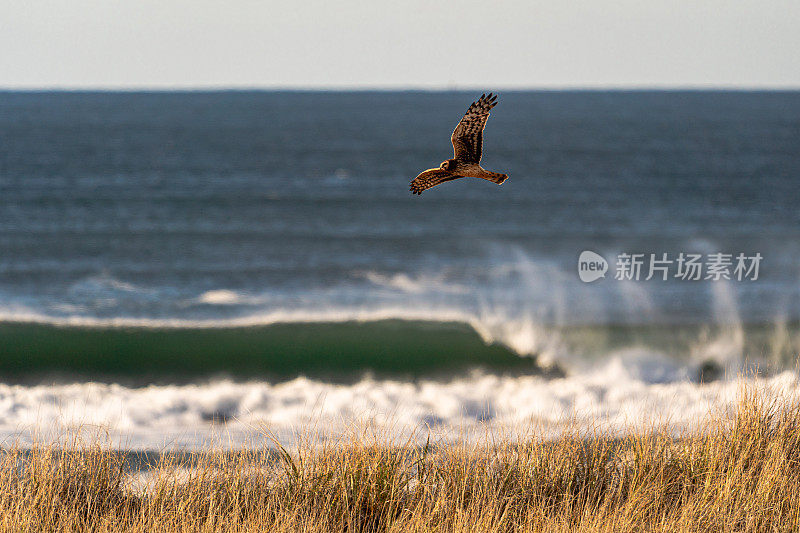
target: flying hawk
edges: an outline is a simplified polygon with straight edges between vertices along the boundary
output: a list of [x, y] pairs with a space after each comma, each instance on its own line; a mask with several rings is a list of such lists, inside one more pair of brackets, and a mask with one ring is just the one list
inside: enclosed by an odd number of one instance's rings
[[427, 189], [445, 182], [465, 177], [472, 177], [485, 179], [500, 185], [507, 179], [507, 175], [484, 170], [480, 165], [482, 150], [483, 130], [490, 114], [489, 112], [496, 104], [497, 97], [490, 93], [489, 95], [483, 94], [477, 101], [472, 103], [452, 134], [451, 139], [454, 149], [454, 157], [442, 162], [439, 168], [429, 169], [422, 172], [411, 182], [410, 187], [412, 194], [420, 194]]

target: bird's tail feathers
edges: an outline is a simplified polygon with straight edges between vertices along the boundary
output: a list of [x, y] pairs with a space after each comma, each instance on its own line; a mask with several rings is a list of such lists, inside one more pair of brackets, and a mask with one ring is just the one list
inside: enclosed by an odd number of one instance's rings
[[491, 172], [490, 175], [485, 178], [499, 185], [503, 183], [507, 178], [508, 180], [508, 175], [506, 174], [497, 173]]

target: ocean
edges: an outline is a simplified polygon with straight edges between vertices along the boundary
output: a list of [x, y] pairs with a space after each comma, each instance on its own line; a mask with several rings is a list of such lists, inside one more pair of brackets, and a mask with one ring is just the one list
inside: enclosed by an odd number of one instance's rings
[[[311, 428], [334, 436], [359, 423], [373, 424], [401, 436], [425, 427], [446, 434], [523, 425], [553, 432], [576, 420], [621, 432], [634, 421], [668, 418], [680, 430], [711, 407], [733, 401], [741, 372], [794, 391], [800, 329], [800, 92], [636, 91], [502, 92], [485, 131], [483, 167], [511, 176], [502, 186], [471, 178], [449, 182], [412, 197], [407, 185], [419, 172], [453, 156], [449, 134], [477, 92], [0, 92], [0, 443], [31, 442], [75, 431], [101, 431], [119, 445], [130, 449], [193, 448], [215, 440], [233, 448], [265, 444], [265, 432], [288, 439]], [[604, 277], [584, 281], [579, 258], [588, 250]], [[701, 270], [687, 276], [685, 260], [692, 256]]]

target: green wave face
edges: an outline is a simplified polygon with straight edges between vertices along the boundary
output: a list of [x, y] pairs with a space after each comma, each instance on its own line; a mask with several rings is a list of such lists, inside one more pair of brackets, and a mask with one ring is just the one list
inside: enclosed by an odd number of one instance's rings
[[367, 373], [388, 377], [409, 378], [440, 375], [449, 376], [479, 368], [494, 371], [534, 373], [539, 371], [535, 358], [523, 357], [498, 344], [487, 345], [471, 327], [465, 324], [448, 322], [439, 323], [388, 320], [379, 322], [307, 323], [292, 323], [240, 328], [162, 328], [66, 327], [42, 324], [0, 323], [0, 379], [18, 381], [54, 376], [85, 379], [142, 382], [182, 382], [203, 377], [228, 376], [239, 379], [261, 379], [280, 380], [302, 375], [348, 381], [359, 378]]

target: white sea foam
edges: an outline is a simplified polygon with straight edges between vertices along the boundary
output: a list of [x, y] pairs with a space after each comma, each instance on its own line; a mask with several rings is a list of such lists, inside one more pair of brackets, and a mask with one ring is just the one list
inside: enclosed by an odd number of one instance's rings
[[269, 299], [267, 296], [254, 296], [226, 289], [216, 289], [207, 291], [203, 293], [194, 300], [193, 303], [216, 305], [259, 305], [268, 303]]
[[[476, 375], [448, 382], [426, 381], [417, 382], [365, 379], [353, 384], [336, 384], [301, 378], [279, 384], [218, 382], [136, 388], [92, 383], [45, 386], [0, 385], [0, 433], [3, 445], [56, 439], [73, 430], [110, 436], [113, 445], [131, 449], [196, 448], [210, 443], [229, 448], [270, 445], [267, 435], [272, 434], [287, 445], [293, 445], [296, 433], [336, 437], [364, 424], [402, 440], [415, 432], [423, 441], [428, 431], [448, 440], [474, 434], [481, 438], [496, 430], [530, 430], [551, 437], [573, 424], [615, 435], [648, 424], [663, 423], [676, 432], [690, 428], [710, 412], [723, 410], [735, 403], [742, 381], [732, 379], [701, 385], [682, 379], [682, 369], [675, 367], [671, 374], [664, 374], [664, 366], [658, 366], [659, 375], [652, 374], [651, 358], [632, 352], [616, 356], [592, 370], [561, 379]], [[779, 390], [797, 399], [800, 395], [796, 373], [786, 372], [772, 377], [748, 380], [751, 385]]]
[[412, 277], [406, 274], [385, 275], [380, 273], [368, 271], [362, 274], [367, 280], [376, 285], [399, 290], [405, 293], [414, 294], [432, 293], [455, 294], [466, 294], [470, 292], [469, 288], [463, 285], [455, 283], [449, 283], [445, 281], [444, 276], [439, 275], [435, 276], [418, 276]]

